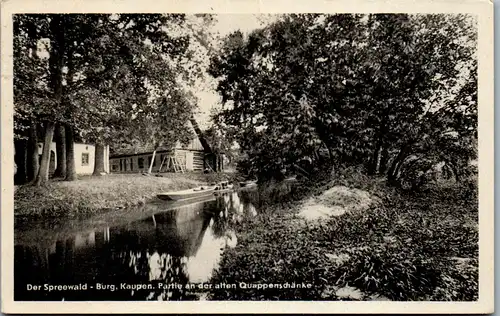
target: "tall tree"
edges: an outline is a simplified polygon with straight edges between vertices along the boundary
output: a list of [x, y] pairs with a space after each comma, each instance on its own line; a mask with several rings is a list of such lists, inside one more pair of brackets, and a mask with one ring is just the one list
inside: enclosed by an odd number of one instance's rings
[[[475, 58], [475, 27], [470, 15], [416, 15], [396, 14], [364, 15], [342, 14], [331, 15], [301, 14], [284, 16], [270, 25], [247, 36], [237, 32], [228, 36], [219, 55], [212, 59], [210, 73], [219, 80], [218, 89], [226, 106], [219, 116], [234, 132], [239, 144], [248, 155], [250, 163], [264, 177], [274, 174], [279, 175], [280, 170], [293, 166], [302, 159], [321, 160], [318, 152], [326, 146], [331, 162], [365, 165], [370, 173], [379, 173], [386, 170], [388, 178], [396, 183], [407, 162], [419, 150], [422, 136], [442, 153], [434, 156], [442, 158], [447, 147], [437, 146], [441, 139], [435, 136], [449, 129], [446, 119], [434, 120], [429, 113], [460, 94], [467, 73], [473, 73], [471, 63]], [[465, 115], [464, 108], [456, 107], [435, 115], [447, 118]], [[477, 87], [471, 81], [469, 92]], [[439, 159], [431, 159], [435, 165]], [[478, 106], [472, 101], [471, 107]]]
[[29, 128], [29, 135], [27, 144], [28, 148], [28, 155], [29, 159], [28, 174], [27, 181], [33, 181], [38, 173], [39, 165], [38, 139], [37, 132], [37, 127], [35, 123], [31, 123], [31, 125]]
[[[190, 35], [172, 35], [185, 21], [185, 15], [137, 14], [89, 14], [24, 16], [17, 16], [16, 40], [16, 64], [21, 75], [28, 76], [30, 80], [15, 80], [18, 84], [16, 108], [21, 115], [29, 114], [45, 127], [44, 146], [48, 151], [52, 142], [56, 123], [64, 127], [66, 142], [66, 180], [75, 180], [74, 152], [73, 143], [75, 135], [87, 141], [95, 142], [99, 150], [110, 141], [127, 141], [142, 140], [145, 136], [140, 131], [141, 126], [148, 126], [151, 130], [147, 137], [154, 142], [169, 142], [182, 137], [195, 104], [186, 102], [186, 95], [178, 81], [181, 76], [182, 55], [187, 51]], [[30, 100], [29, 87], [22, 86], [24, 82], [36, 82], [35, 68], [23, 67], [22, 61], [28, 60], [33, 64], [36, 59], [29, 55], [31, 47], [45, 40], [49, 43], [45, 51], [49, 57], [45, 64], [39, 67], [44, 74], [38, 81], [40, 93], [35, 94], [37, 102]], [[49, 151], [42, 154], [42, 160], [36, 183], [40, 185], [48, 180]], [[100, 174], [102, 164], [96, 163], [96, 174]], [[29, 35], [34, 25], [36, 30], [33, 40]], [[63, 137], [58, 137], [58, 147], [60, 152]], [[58, 159], [63, 169], [64, 159]], [[185, 110], [187, 117], [180, 115]], [[189, 70], [183, 72], [189, 76]]]
[[45, 128], [45, 132], [43, 148], [39, 171], [35, 182], [37, 186], [45, 183], [49, 180], [49, 173], [50, 151], [54, 134], [56, 121], [54, 121], [54, 117], [57, 119], [57, 114], [61, 108], [63, 97], [63, 72], [65, 53], [66, 40], [65, 35], [65, 16], [61, 15], [55, 15], [50, 18], [49, 25], [51, 51], [49, 61], [49, 70], [50, 76], [49, 81], [49, 85], [52, 97], [52, 101], [47, 112], [55, 116], [46, 116], [43, 119]]
[[[74, 95], [73, 103], [79, 104], [79, 115], [87, 118], [81, 128], [83, 137], [97, 143], [98, 148], [111, 140], [132, 143], [142, 142], [142, 146], [152, 146], [155, 150], [161, 145], [174, 142], [182, 138], [188, 123], [184, 114], [189, 115], [195, 104], [188, 104], [178, 81], [180, 60], [187, 48], [189, 37], [182, 35], [171, 35], [169, 30], [182, 27], [186, 17], [179, 15], [119, 15], [108, 18], [104, 23], [107, 31], [99, 40], [100, 45], [95, 49], [104, 53], [94, 62], [101, 67], [86, 67], [83, 73], [86, 78], [85, 85], [91, 80], [92, 84], [78, 88], [81, 92]], [[97, 162], [94, 174], [99, 175], [103, 166]], [[85, 105], [93, 103], [91, 107]], [[115, 32], [109, 32], [110, 28]]]
[[74, 155], [75, 151], [74, 150], [74, 130], [73, 126], [69, 125], [66, 125], [65, 128], [66, 151], [66, 169], [67, 167], [65, 180], [68, 181], [73, 181], [77, 179], [76, 172], [75, 160]]
[[67, 167], [66, 160], [66, 134], [65, 130], [64, 125], [59, 124], [56, 128], [56, 138], [55, 136], [56, 144], [56, 151], [57, 163], [57, 167], [54, 173], [54, 177], [59, 177], [66, 178], [66, 165]]
[[14, 15], [14, 22], [14, 115], [14, 125], [15, 139], [26, 140], [27, 151], [28, 159], [24, 160], [29, 166], [19, 166], [27, 171], [27, 180], [32, 181], [37, 176], [39, 168], [38, 144], [38, 136], [37, 131], [40, 122], [40, 118], [44, 112], [48, 97], [48, 87], [44, 84], [47, 77], [48, 73], [45, 61], [38, 56], [38, 51], [40, 40], [46, 32], [47, 24], [43, 15]]

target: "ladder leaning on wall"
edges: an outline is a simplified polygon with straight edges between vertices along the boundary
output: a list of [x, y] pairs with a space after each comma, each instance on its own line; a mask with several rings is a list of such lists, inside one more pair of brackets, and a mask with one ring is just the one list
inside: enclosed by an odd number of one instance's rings
[[174, 154], [172, 155], [168, 155], [163, 158], [160, 167], [157, 173], [161, 173], [164, 165], [166, 166], [165, 168], [167, 172], [170, 168], [173, 168], [174, 172], [179, 172], [184, 173], [185, 171], [185, 167], [180, 161], [178, 157]]

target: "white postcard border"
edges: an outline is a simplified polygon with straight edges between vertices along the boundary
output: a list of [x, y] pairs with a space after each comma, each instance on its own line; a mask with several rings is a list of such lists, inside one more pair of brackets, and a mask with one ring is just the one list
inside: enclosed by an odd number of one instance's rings
[[[86, 0], [58, 1], [13, 0], [1, 2], [1, 120], [1, 229], [2, 237], [1, 286], [2, 312], [7, 313], [205, 313], [238, 313], [242, 312], [263, 313], [273, 312], [342, 313], [486, 313], [493, 312], [494, 300], [494, 168], [493, 41], [493, 4], [488, 1], [373, 1], [273, 1], [248, 1], [244, 0], [222, 1], [156, 1], [146, 0], [136, 1]], [[13, 253], [14, 249], [13, 180], [13, 110], [12, 13], [43, 13], [165, 13], [169, 12], [202, 13], [307, 13], [470, 13], [478, 16], [479, 102], [478, 120], [479, 144], [479, 271], [479, 301], [475, 302], [334, 302], [316, 301], [244, 302], [240, 301], [176, 302], [23, 302], [13, 301]]]

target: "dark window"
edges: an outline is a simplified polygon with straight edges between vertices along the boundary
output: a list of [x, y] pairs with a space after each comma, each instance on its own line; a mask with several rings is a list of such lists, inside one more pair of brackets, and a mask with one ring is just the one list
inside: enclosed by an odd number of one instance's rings
[[139, 169], [143, 169], [144, 167], [144, 158], [140, 157], [139, 159], [138, 157], [138, 167]]
[[133, 170], [133, 158], [130, 158], [130, 170]]
[[82, 166], [88, 166], [89, 164], [89, 154], [87, 153], [82, 153], [81, 162]]

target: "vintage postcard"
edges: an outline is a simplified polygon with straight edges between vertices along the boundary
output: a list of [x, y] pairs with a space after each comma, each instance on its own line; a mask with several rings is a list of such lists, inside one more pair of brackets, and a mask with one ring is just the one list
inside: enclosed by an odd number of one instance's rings
[[492, 313], [494, 308], [493, 261], [494, 108], [493, 101], [493, 4], [488, 1], [181, 1], [5, 1], [1, 1], [1, 170], [2, 312], [7, 313], [284, 313]]

